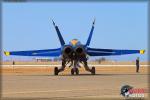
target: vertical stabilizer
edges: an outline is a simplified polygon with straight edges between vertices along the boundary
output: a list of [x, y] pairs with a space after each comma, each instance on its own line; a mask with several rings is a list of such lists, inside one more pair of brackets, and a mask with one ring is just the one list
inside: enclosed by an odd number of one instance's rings
[[58, 36], [60, 42], [62, 46], [66, 43], [65, 42], [61, 34], [57, 25], [54, 24], [56, 23], [52, 20], [54, 26]]
[[90, 33], [88, 39], [86, 43], [86, 46], [89, 46], [90, 44], [91, 39], [93, 34], [95, 22], [95, 19], [94, 19]]

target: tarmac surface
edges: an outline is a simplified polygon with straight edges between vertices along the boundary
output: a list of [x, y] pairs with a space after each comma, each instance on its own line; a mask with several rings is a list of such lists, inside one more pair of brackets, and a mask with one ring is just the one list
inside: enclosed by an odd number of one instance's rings
[[[148, 78], [150, 75], [144, 71], [142, 71], [139, 73], [135, 73], [135, 69], [133, 72], [133, 67], [129, 68], [124, 73], [121, 69], [119, 73], [120, 66], [117, 70], [118, 66], [115, 70], [109, 71], [112, 69], [108, 68], [100, 69], [96, 68], [97, 70], [96, 75], [90, 75], [90, 73], [86, 72], [82, 73], [82, 70], [80, 75], [73, 75], [75, 76], [70, 75], [70, 71], [68, 69], [68, 73], [63, 74], [58, 75], [60, 76], [55, 76], [54, 77], [53, 72], [44, 74], [44, 72], [43, 72], [39, 74], [37, 73], [31, 74], [31, 72], [27, 74], [23, 73], [23, 75], [21, 72], [17, 73], [18, 70], [12, 70], [17, 72], [9, 74], [2, 74], [2, 96], [4, 100], [17, 100], [15, 99], [22, 100], [47, 100], [51, 99], [58, 100], [68, 100], [72, 99], [79, 100], [79, 99], [84, 100], [93, 99], [91, 100], [107, 99], [105, 98], [110, 99], [112, 98], [117, 99], [125, 99], [120, 93], [121, 86], [126, 85], [130, 85], [134, 87], [135, 88], [141, 88], [148, 89]], [[146, 92], [144, 95], [146, 99], [148, 95]]]

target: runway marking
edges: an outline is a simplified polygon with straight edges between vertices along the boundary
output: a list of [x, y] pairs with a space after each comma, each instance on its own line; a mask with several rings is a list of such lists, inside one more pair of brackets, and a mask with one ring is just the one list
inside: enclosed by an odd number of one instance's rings
[[[16, 67], [14, 66], [18, 67], [17, 66], [22, 67], [25, 66], [23, 67], [31, 66], [42, 67], [46, 66], [44, 67], [49, 67], [52, 66], [53, 67], [58, 66], [62, 66], [60, 65], [0, 65], [3, 67], [9, 67], [13, 66]], [[131, 66], [129, 67], [133, 66], [137, 66], [135, 65], [88, 65], [91, 66], [95, 66], [95, 67], [99, 66], [103, 66], [107, 67], [114, 66], [118, 67], [119, 66]], [[139, 65], [142, 66], [150, 66], [150, 65]]]
[[38, 91], [30, 91], [16, 92], [11, 92], [3, 93], [1, 93], [6, 95], [7, 94], [23, 94], [36, 93], [43, 93], [56, 92], [66, 92], [79, 91], [85, 91], [89, 90], [87, 91], [92, 90], [99, 90], [97, 89], [91, 89], [87, 88], [89, 89], [76, 89], [62, 90], [52, 90]]

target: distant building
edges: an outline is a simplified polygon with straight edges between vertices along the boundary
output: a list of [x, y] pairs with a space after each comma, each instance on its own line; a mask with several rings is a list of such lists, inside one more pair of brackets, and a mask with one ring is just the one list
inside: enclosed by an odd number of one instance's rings
[[61, 61], [61, 58], [60, 57], [56, 57], [52, 60], [55, 62]]
[[98, 62], [100, 64], [102, 62], [107, 60], [103, 57], [101, 58], [99, 58], [94, 61]]
[[33, 60], [36, 60], [38, 62], [49, 62], [53, 60], [49, 58], [36, 58]]

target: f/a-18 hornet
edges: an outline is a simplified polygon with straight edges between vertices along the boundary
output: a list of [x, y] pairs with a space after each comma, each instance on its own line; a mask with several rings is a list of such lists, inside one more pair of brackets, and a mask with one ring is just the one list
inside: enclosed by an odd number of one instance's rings
[[133, 54], [137, 53], [144, 54], [145, 50], [125, 50], [111, 49], [93, 48], [89, 47], [91, 39], [93, 34], [94, 29], [95, 19], [92, 24], [92, 27], [90, 31], [89, 36], [87, 40], [86, 44], [81, 44], [81, 42], [76, 39], [72, 39], [69, 43], [70, 44], [66, 44], [57, 25], [56, 25], [54, 21], [53, 20], [53, 24], [57, 33], [61, 46], [61, 47], [54, 49], [35, 50], [25, 51], [12, 51], [8, 52], [6, 51], [3, 53], [7, 56], [11, 55], [22, 56], [32, 56], [49, 57], [57, 57], [61, 56], [62, 60], [62, 64], [60, 68], [56, 67], [54, 69], [54, 75], [58, 75], [60, 71], [61, 72], [64, 71], [65, 67], [68, 65], [70, 67], [72, 67], [71, 72], [72, 75], [77, 74], [78, 76], [79, 72], [79, 69], [77, 68], [81, 67], [80, 65], [82, 64], [84, 66], [85, 70], [91, 72], [94, 76], [95, 72], [95, 67], [90, 68], [88, 65], [87, 60], [88, 62], [88, 56], [109, 56], [118, 55]]

